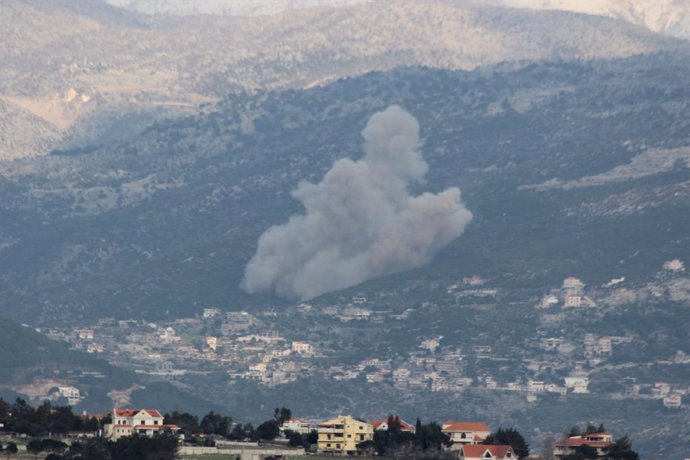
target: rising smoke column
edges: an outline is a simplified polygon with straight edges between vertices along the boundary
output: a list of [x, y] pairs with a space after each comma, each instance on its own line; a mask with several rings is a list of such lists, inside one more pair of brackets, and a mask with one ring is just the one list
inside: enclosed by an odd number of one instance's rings
[[408, 184], [422, 181], [429, 168], [419, 150], [419, 126], [416, 119], [398, 106], [393, 106], [373, 115], [362, 132], [365, 156], [360, 160], [343, 159], [336, 161], [320, 183], [301, 182], [291, 195], [303, 204], [306, 213], [294, 215], [284, 224], [271, 227], [259, 238], [257, 251], [246, 267], [242, 288], [249, 293], [272, 291], [285, 298], [306, 300], [328, 292], [349, 287], [373, 278], [422, 266], [430, 261], [435, 252], [462, 234], [472, 215], [463, 205], [458, 187], [450, 188], [438, 194], [424, 193], [418, 196], [410, 196]]

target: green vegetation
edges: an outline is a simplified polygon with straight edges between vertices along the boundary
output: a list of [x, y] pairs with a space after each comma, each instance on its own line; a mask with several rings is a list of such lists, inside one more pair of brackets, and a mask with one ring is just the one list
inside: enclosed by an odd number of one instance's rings
[[494, 445], [510, 445], [520, 460], [528, 457], [530, 453], [529, 446], [523, 436], [514, 428], [503, 429], [499, 428], [498, 430], [492, 433], [484, 440], [483, 444]]

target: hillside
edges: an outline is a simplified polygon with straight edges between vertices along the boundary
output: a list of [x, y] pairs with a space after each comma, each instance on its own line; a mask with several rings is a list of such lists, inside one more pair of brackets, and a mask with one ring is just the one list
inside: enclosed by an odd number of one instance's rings
[[[245, 18], [222, 16], [160, 17], [136, 15], [93, 0], [58, 2], [11, 0], [0, 5], [0, 25], [7, 37], [0, 46], [0, 101], [18, 116], [15, 125], [3, 126], [1, 136], [12, 141], [0, 143], [0, 160], [47, 154], [51, 148], [71, 148], [98, 142], [103, 131], [115, 137], [131, 132], [163, 117], [194, 113], [197, 106], [234, 91], [287, 87], [304, 88], [369, 71], [390, 69], [403, 65], [420, 65], [448, 69], [471, 69], [500, 62], [521, 60], [613, 58], [688, 46], [682, 42], [660, 36], [621, 21], [557, 11], [534, 11], [464, 6], [438, 0], [356, 4], [345, 7], [295, 10], [276, 15]], [[97, 130], [88, 121], [95, 117], [100, 120]]]
[[[494, 0], [454, 0], [458, 4], [481, 6], [502, 6], [514, 8], [525, 8], [539, 10], [560, 10], [616, 18], [644, 27], [652, 31], [686, 39], [690, 38], [690, 5], [682, 0]], [[105, 0], [111, 4], [142, 13], [149, 14], [194, 15], [200, 14], [248, 16], [274, 14], [290, 10], [320, 7], [333, 7], [378, 1], [384, 3], [379, 0], [260, 0], [205, 0], [190, 2], [171, 0]]]
[[3, 318], [0, 322], [0, 393], [7, 397], [18, 394], [37, 402], [47, 399], [49, 389], [58, 386], [74, 386], [80, 389], [83, 399], [76, 407], [76, 410], [95, 411], [106, 411], [112, 407], [114, 403], [127, 404], [128, 399], [122, 399], [122, 395], [128, 395], [130, 403], [170, 410], [183, 405], [193, 412], [201, 412], [217, 407], [167, 383], [148, 381], [127, 371], [116, 368], [94, 355], [68, 349], [64, 343], [55, 341], [27, 326], [23, 326]]
[[560, 10], [592, 14], [621, 19], [631, 23], [645, 27], [652, 31], [690, 40], [690, 4], [683, 0], [545, 0], [497, 0], [498, 4], [512, 7], [551, 10]]
[[[8, 315], [35, 322], [72, 320], [90, 316], [151, 317], [183, 315], [209, 304], [231, 309], [282, 301], [266, 295], [249, 296], [239, 288], [246, 262], [255, 253], [257, 237], [271, 226], [286, 221], [299, 207], [289, 194], [300, 180], [318, 181], [336, 159], [360, 157], [360, 133], [371, 114], [394, 103], [403, 106], [419, 120], [429, 172], [425, 189], [433, 192], [459, 185], [465, 203], [475, 217], [463, 236], [442, 251], [430, 266], [382, 282], [400, 284], [419, 276], [430, 278], [481, 270], [505, 284], [537, 286], [563, 278], [570, 272], [585, 272], [596, 282], [605, 282], [614, 271], [635, 279], [669, 259], [687, 257], [689, 244], [683, 219], [687, 208], [687, 107], [676, 102], [688, 97], [688, 61], [685, 53], [586, 63], [545, 63], [516, 67], [505, 65], [472, 72], [459, 72], [412, 69], [370, 74], [306, 91], [285, 91], [228, 96], [220, 104], [207, 107], [202, 115], [156, 124], [141, 134], [112, 145], [62, 152], [45, 158], [4, 164], [0, 178], [0, 233], [3, 264], [17, 268], [0, 273], [0, 307]], [[633, 161], [635, 167], [628, 170], [621, 166]], [[11, 306], [26, 305], [20, 312]]]

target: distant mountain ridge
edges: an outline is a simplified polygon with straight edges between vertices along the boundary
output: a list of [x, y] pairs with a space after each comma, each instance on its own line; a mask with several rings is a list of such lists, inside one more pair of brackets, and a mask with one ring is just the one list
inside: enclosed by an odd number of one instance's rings
[[[403, 65], [422, 65], [436, 68], [471, 69], [504, 61], [611, 58], [689, 46], [683, 42], [655, 34], [620, 21], [557, 11], [536, 11], [466, 7], [441, 0], [376, 2], [337, 8], [300, 9], [276, 15], [245, 18], [222, 16], [146, 17], [91, 0], [52, 3], [45, 0], [9, 0], [0, 4], [0, 26], [8, 38], [0, 43], [0, 100], [25, 121], [4, 136], [12, 141], [0, 143], [0, 160], [47, 154], [51, 148], [65, 148], [95, 143], [104, 131], [114, 138], [119, 133], [130, 133], [166, 115], [192, 114], [200, 103], [208, 103], [229, 92], [273, 88], [303, 88], [370, 71], [391, 69]], [[84, 121], [99, 119], [97, 131]]]
[[[545, 10], [559, 10], [611, 17], [646, 27], [650, 30], [681, 38], [690, 39], [690, 4], [683, 0], [453, 0], [459, 4], [471, 4], [475, 6], [501, 6]], [[320, 7], [339, 7], [362, 3], [385, 2], [385, 0], [199, 0], [192, 2], [180, 0], [106, 0], [111, 4], [142, 13], [157, 15], [165, 14], [176, 15], [193, 15], [197, 14], [249, 16], [275, 14], [290, 10]]]
[[109, 4], [146, 14], [159, 15], [165, 14], [174, 15], [225, 15], [244, 16], [267, 15], [280, 13], [291, 10], [319, 7], [338, 7], [371, 2], [377, 0], [196, 0], [192, 2], [183, 0], [106, 0]]

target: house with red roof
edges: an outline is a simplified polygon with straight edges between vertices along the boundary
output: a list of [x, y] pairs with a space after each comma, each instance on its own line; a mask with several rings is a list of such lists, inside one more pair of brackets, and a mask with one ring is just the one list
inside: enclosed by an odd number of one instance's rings
[[577, 453], [579, 447], [586, 446], [595, 449], [599, 458], [605, 458], [607, 457], [613, 441], [612, 434], [607, 432], [594, 433], [577, 436], [573, 436], [562, 439], [555, 444], [554, 455], [557, 460]]
[[163, 417], [157, 409], [119, 409], [115, 408], [112, 414], [112, 423], [104, 426], [105, 436], [111, 440], [115, 441], [123, 437], [135, 434], [150, 436], [169, 431], [177, 432], [181, 429], [175, 425], [165, 425]]
[[469, 444], [460, 446], [459, 457], [460, 460], [501, 460], [508, 459], [517, 460], [518, 458], [510, 445], [485, 445], [477, 444], [471, 445]]
[[443, 423], [442, 428], [442, 432], [449, 436], [451, 441], [454, 443], [451, 449], [456, 450], [465, 445], [472, 445], [481, 443], [483, 440], [491, 434], [490, 428], [484, 422], [464, 422], [448, 420]]
[[[371, 421], [370, 423], [374, 428], [375, 431], [388, 431], [389, 425], [387, 417], [386, 419], [378, 420]], [[406, 422], [400, 418], [396, 416], [396, 418], [400, 426], [400, 432], [406, 432], [415, 433], [416, 427]]]

